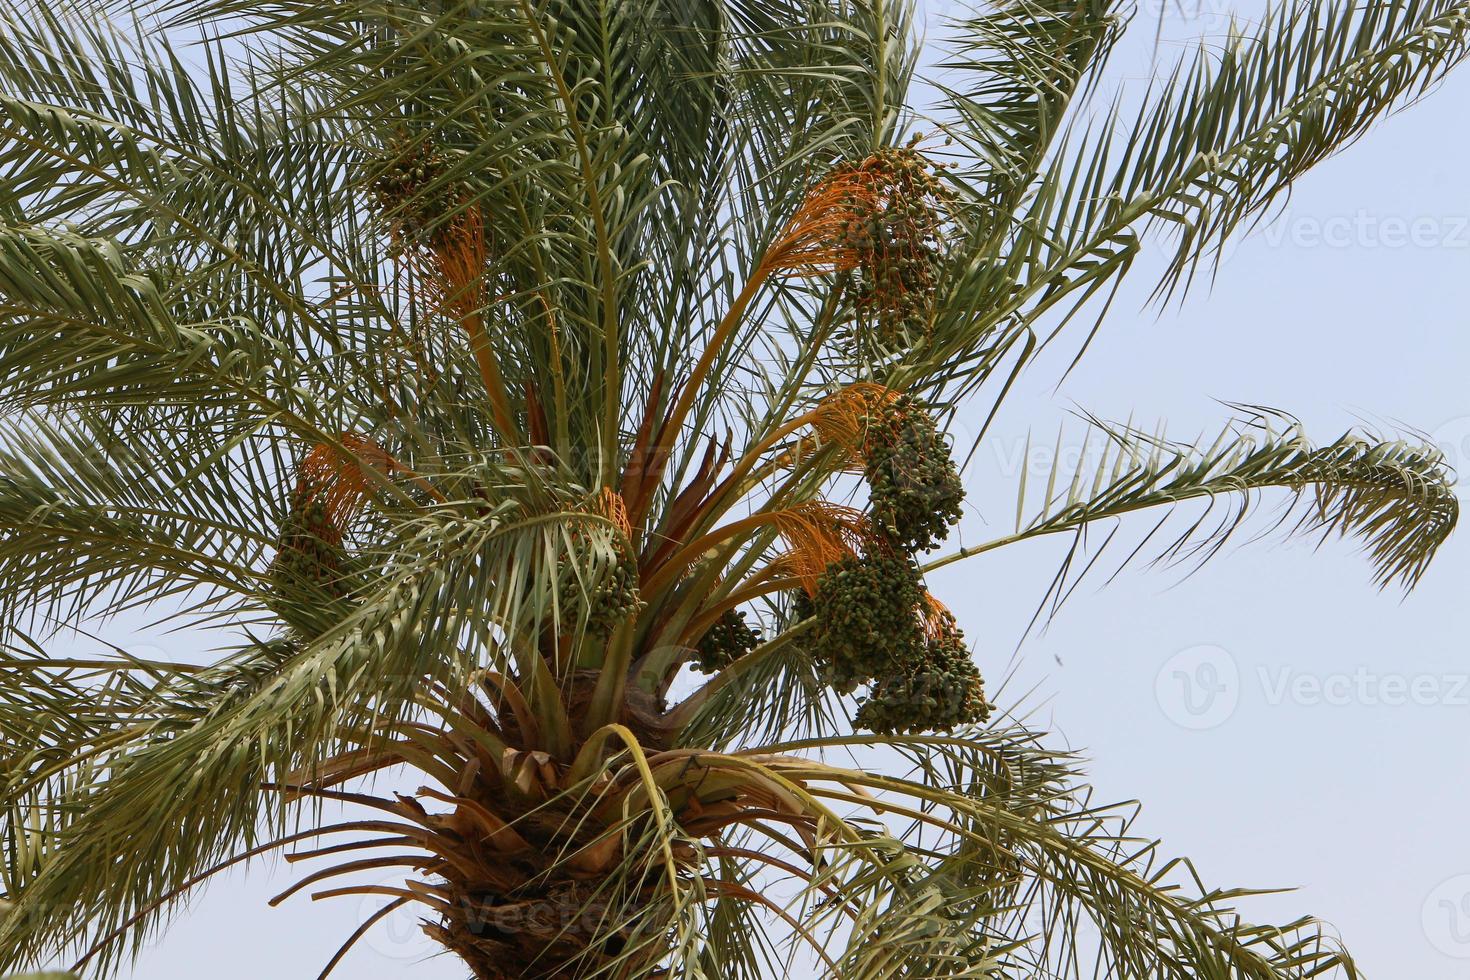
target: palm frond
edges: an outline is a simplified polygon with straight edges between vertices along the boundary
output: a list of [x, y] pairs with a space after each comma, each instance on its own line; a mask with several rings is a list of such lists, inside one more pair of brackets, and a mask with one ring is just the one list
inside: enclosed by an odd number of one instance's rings
[[1113, 44], [1122, 36], [1129, 14], [1124, 4], [1110, 2], [1079, 4], [1065, 0], [1008, 0], [947, 25], [953, 51], [948, 67], [956, 79], [943, 85], [948, 110], [961, 121], [946, 130], [957, 134], [971, 159], [964, 162], [964, 175], [987, 189], [984, 199], [998, 217], [1013, 212], [1064, 126], [1072, 103], [1105, 66]]
[[[242, 679], [238, 671], [225, 671], [206, 714], [143, 730], [149, 738], [123, 744], [108, 766], [47, 799], [39, 812], [77, 811], [48, 850], [50, 856], [14, 899], [28, 913], [0, 922], [0, 947], [6, 962], [33, 962], [45, 949], [69, 946], [85, 935], [105, 934], [125, 924], [124, 936], [140, 938], [159, 912], [150, 900], [173, 892], [204, 868], [285, 830], [284, 815], [259, 788], [336, 754], [339, 736], [375, 719], [401, 718], [427, 676], [461, 684], [475, 663], [455, 654], [465, 633], [493, 643], [486, 621], [466, 617], [535, 543], [537, 527], [442, 520], [409, 526], [395, 547], [392, 573], [354, 602], [351, 613], [262, 675]], [[528, 607], [512, 595], [499, 600], [497, 621], [514, 637]], [[127, 844], [104, 829], [119, 823], [141, 829]], [[474, 556], [474, 564], [456, 569], [444, 560], [454, 554]], [[553, 694], [543, 683], [532, 695], [542, 707]]]
[[[1019, 349], [1023, 362], [1092, 300], [1114, 294], [1150, 231], [1170, 233], [1177, 239], [1159, 289], [1164, 296], [1187, 287], [1233, 233], [1269, 212], [1301, 174], [1357, 139], [1378, 119], [1424, 94], [1470, 52], [1470, 12], [1462, 0], [1417, 0], [1345, 6], [1324, 0], [1279, 5], [1253, 35], [1233, 34], [1221, 49], [1201, 48], [1132, 113], [1119, 105], [1096, 121], [1077, 122], [1041, 169], [1022, 207], [983, 223], [955, 257], [952, 293], [932, 344], [914, 355], [914, 365], [900, 372], [935, 386], [955, 381], [961, 391], [972, 391]], [[984, 214], [984, 188], [977, 183], [967, 194]], [[984, 71], [983, 55], [972, 56], [977, 71]]]
[[37, 612], [59, 624], [109, 614], [171, 596], [189, 598], [201, 614], [210, 608], [244, 610], [260, 589], [261, 557], [271, 538], [261, 531], [272, 523], [273, 511], [230, 469], [230, 447], [240, 435], [225, 417], [217, 416], [214, 426], [198, 415], [188, 433], [115, 429], [121, 418], [87, 414], [54, 417], [25, 412], [0, 428], [0, 583], [8, 598], [0, 622], [0, 636], [23, 617]]
[[[1065, 533], [1075, 534], [1077, 543], [1052, 588], [1060, 592], [1098, 562], [1099, 551], [1079, 570], [1071, 566], [1091, 527], [1155, 507], [1175, 508], [1192, 500], [1207, 500], [1208, 506], [1159, 547], [1159, 558], [1205, 560], [1220, 550], [1245, 524], [1267, 492], [1286, 493], [1288, 502], [1276, 521], [1294, 533], [1358, 538], [1373, 565], [1377, 584], [1413, 587], [1458, 523], [1459, 505], [1448, 464], [1438, 448], [1399, 440], [1381, 441], [1350, 432], [1324, 447], [1311, 445], [1297, 421], [1272, 410], [1259, 409], [1229, 424], [1205, 449], [1169, 441], [1163, 435], [1094, 421], [1081, 438], [1077, 465], [1070, 474], [1053, 467], [1034, 504], [1027, 496], [1037, 494], [1024, 470], [1019, 484], [1014, 534], [937, 560], [929, 568], [1034, 537]], [[1127, 558], [1138, 557], [1171, 516], [1167, 514]]]

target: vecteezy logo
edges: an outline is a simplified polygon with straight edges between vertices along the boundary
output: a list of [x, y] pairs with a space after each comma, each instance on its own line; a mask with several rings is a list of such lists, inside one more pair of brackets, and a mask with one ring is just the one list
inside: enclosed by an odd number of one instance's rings
[[359, 926], [371, 923], [358, 946], [377, 958], [396, 961], [425, 959], [441, 951], [423, 931], [423, 906], [404, 900], [410, 893], [405, 890], [403, 873], [387, 875], [375, 883], [375, 888], [366, 892], [359, 905], [357, 915]]
[[1155, 686], [1156, 699], [1165, 716], [1179, 726], [1193, 730], [1203, 730], [1217, 727], [1232, 716], [1238, 704], [1240, 687], [1238, 666], [1229, 652], [1218, 646], [1200, 645], [1180, 651], [1166, 661], [1156, 675]]
[[1459, 959], [1470, 959], [1470, 874], [1461, 874], [1446, 880], [1431, 891], [1422, 908], [1422, 925], [1425, 935], [1436, 950], [1448, 957]]

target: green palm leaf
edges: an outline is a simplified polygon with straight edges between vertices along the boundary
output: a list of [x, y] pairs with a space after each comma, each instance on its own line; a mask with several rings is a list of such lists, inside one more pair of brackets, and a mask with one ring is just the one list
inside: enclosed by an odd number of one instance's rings
[[[1327, 446], [1312, 446], [1294, 419], [1259, 409], [1256, 414], [1232, 423], [1206, 448], [1170, 442], [1161, 435], [1096, 422], [1082, 437], [1078, 458], [1083, 462], [1068, 474], [1052, 468], [1038, 504], [1032, 506], [1025, 472], [1018, 491], [1015, 533], [934, 561], [931, 568], [1033, 537], [1072, 532], [1080, 544], [1090, 526], [1153, 508], [1171, 508], [1197, 499], [1211, 505], [1161, 548], [1163, 556], [1204, 558], [1219, 550], [1243, 525], [1264, 491], [1287, 493], [1291, 505], [1277, 519], [1299, 533], [1358, 537], [1374, 565], [1377, 584], [1413, 587], [1458, 523], [1459, 505], [1443, 455], [1435, 447], [1402, 441], [1377, 441], [1350, 432]], [[1068, 578], [1064, 573], [1055, 584], [1059, 589]]]

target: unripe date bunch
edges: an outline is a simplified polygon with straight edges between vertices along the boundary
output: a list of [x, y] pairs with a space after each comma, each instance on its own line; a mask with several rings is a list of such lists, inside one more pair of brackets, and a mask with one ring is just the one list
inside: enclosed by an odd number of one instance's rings
[[925, 619], [926, 599], [919, 568], [911, 557], [876, 550], [872, 555], [849, 557], [830, 566], [820, 579], [812, 603], [816, 618], [813, 652], [829, 684], [840, 693], [851, 693], [864, 683], [873, 685], [854, 719], [859, 726], [883, 733], [947, 730], [984, 721], [991, 711], [984, 697], [983, 682], [951, 614], [940, 612], [937, 623]]
[[382, 211], [390, 217], [399, 233], [417, 244], [434, 245], [449, 234], [448, 220], [458, 213], [468, 196], [463, 185], [448, 178], [453, 162], [448, 154], [431, 145], [407, 150], [387, 162], [372, 184], [372, 190]]
[[917, 136], [907, 146], [882, 148], [855, 167], [866, 192], [854, 194], [849, 203], [851, 216], [841, 233], [839, 246], [856, 256], [855, 268], [850, 272], [845, 292], [857, 316], [856, 338], [871, 338], [884, 348], [906, 347], [929, 334], [944, 257], [944, 232], [951, 195], [938, 177], [937, 169], [916, 149]]
[[638, 587], [639, 576], [636, 564], [627, 554], [621, 554], [618, 560], [602, 568], [600, 576], [590, 580], [570, 575], [562, 582], [560, 601], [563, 610], [574, 610], [585, 603], [587, 631], [594, 633], [608, 633], [618, 624], [638, 613], [643, 607]]
[[277, 552], [268, 570], [269, 587], [265, 602], [294, 631], [303, 635], [316, 635], [344, 612], [336, 606], [354, 591], [359, 582], [359, 561], [342, 545], [342, 531], [332, 521], [326, 502], [298, 493], [285, 517], [277, 541]]
[[746, 612], [738, 610], [727, 610], [705, 633], [699, 640], [695, 648], [695, 664], [703, 673], [716, 673], [756, 647], [761, 641], [760, 633], [746, 622]]
[[925, 594], [916, 562], [904, 555], [878, 553], [846, 558], [830, 565], [820, 578], [813, 601], [817, 619], [813, 648], [814, 657], [821, 663], [828, 682], [841, 693], [850, 693], [873, 678], [890, 673], [895, 664], [913, 662], [923, 638], [917, 611]]
[[949, 731], [960, 726], [981, 723], [990, 716], [992, 709], [985, 699], [983, 680], [952, 617], [946, 611], [938, 634], [925, 637], [922, 655], [918, 661], [876, 681], [855, 717], [856, 724], [881, 734], [912, 733], [927, 731]]
[[871, 517], [875, 533], [890, 540], [895, 546], [908, 551], [926, 551], [943, 540], [960, 517], [965, 490], [947, 444], [931, 417], [907, 395], [866, 418], [865, 477], [870, 489]]
[[348, 560], [346, 549], [341, 545], [339, 532], [332, 526], [326, 505], [322, 501], [313, 499], [298, 499], [291, 508], [281, 529], [276, 555], [270, 570], [272, 580], [278, 588], [288, 590], [314, 587], [335, 593], [340, 585]]

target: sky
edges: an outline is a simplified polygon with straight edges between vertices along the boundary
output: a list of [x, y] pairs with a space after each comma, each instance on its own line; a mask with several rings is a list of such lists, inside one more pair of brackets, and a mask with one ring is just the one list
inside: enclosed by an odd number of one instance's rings
[[[1330, 921], [1368, 976], [1398, 980], [1470, 979], [1470, 787], [1463, 775], [1470, 691], [1464, 588], [1470, 568], [1470, 534], [1450, 541], [1415, 593], [1375, 589], [1370, 565], [1350, 542], [1243, 538], [1198, 571], [1140, 565], [1086, 582], [1044, 629], [1021, 639], [1067, 545], [1047, 540], [982, 556], [934, 575], [930, 586], [954, 608], [998, 701], [1084, 756], [1099, 798], [1143, 801], [1139, 832], [1162, 838], [1165, 855], [1188, 855], [1211, 885], [1296, 889], [1242, 904], [1248, 917], [1285, 921], [1307, 913]], [[1470, 66], [1424, 101], [1381, 124], [1365, 139], [1303, 179], [1278, 219], [1229, 247], [1217, 280], [1165, 311], [1145, 306], [1149, 269], [1140, 269], [1084, 361], [1062, 380], [1068, 357], [1045, 357], [1022, 378], [965, 475], [971, 503], [959, 540], [973, 544], [1009, 530], [1020, 469], [1042, 479], [1056, 428], [1080, 411], [1149, 428], [1159, 420], [1180, 440], [1218, 431], [1236, 402], [1270, 406], [1294, 413], [1318, 442], [1330, 441], [1352, 427], [1427, 433], [1470, 475], [1470, 177]], [[292, 881], [290, 868], [265, 864], [219, 880], [143, 954], [130, 976], [136, 980], [310, 977], [373, 906], [349, 900], [314, 904], [301, 895], [272, 910], [265, 901]], [[1191, 38], [1222, 35], [1231, 16], [1258, 17], [1261, 0], [1145, 0], [1143, 19], [1115, 60], [1106, 86], [1146, 84], [1157, 63], [1180, 55]], [[391, 919], [348, 956], [341, 977], [457, 979], [464, 971], [419, 940], [410, 919]], [[141, 654], [184, 655], [187, 639], [158, 632], [107, 637]], [[978, 403], [958, 418], [960, 433], [981, 423]], [[952, 7], [933, 3], [923, 13], [932, 25]], [[1151, 19], [1166, 4], [1157, 49]]]

